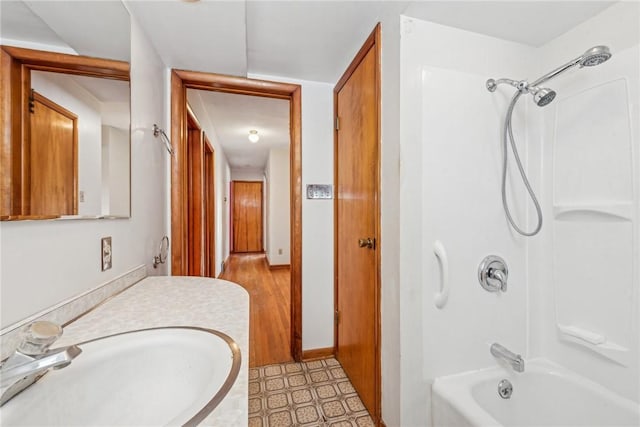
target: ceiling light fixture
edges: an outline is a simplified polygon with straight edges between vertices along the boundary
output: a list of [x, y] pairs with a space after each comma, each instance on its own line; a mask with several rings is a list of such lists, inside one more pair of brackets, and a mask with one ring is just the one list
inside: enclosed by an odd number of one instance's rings
[[257, 130], [250, 130], [249, 133], [248, 138], [251, 143], [257, 143], [260, 137], [259, 136]]

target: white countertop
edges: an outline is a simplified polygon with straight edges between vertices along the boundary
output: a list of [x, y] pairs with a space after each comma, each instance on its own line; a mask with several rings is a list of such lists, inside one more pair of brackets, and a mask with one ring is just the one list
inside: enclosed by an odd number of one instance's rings
[[195, 277], [174, 277], [148, 277], [93, 310], [64, 328], [64, 334], [56, 343], [55, 347], [64, 346], [107, 335], [139, 329], [166, 326], [194, 326], [218, 330], [232, 337], [241, 349], [242, 365], [236, 381], [225, 398], [201, 424], [209, 426], [246, 426], [248, 422], [248, 369], [249, 297], [247, 292], [240, 286], [224, 280]]

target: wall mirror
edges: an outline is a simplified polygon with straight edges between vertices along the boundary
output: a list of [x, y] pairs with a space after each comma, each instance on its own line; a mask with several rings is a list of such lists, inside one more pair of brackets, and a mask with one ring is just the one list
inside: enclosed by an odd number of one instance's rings
[[[0, 220], [47, 219], [128, 218], [130, 214], [130, 154], [129, 15], [121, 2], [68, 2], [13, 1], [1, 3], [2, 89], [0, 93], [2, 138], [0, 145]], [[84, 28], [84, 22], [95, 22], [96, 6], [107, 25]]]

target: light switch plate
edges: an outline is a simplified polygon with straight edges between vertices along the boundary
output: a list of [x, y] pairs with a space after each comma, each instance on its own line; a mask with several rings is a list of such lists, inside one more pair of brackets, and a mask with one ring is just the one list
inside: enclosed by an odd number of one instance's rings
[[333, 199], [332, 189], [332, 185], [308, 184], [306, 193], [307, 195], [307, 199]]
[[112, 268], [112, 237], [105, 237], [101, 239], [101, 265], [102, 271], [105, 271]]

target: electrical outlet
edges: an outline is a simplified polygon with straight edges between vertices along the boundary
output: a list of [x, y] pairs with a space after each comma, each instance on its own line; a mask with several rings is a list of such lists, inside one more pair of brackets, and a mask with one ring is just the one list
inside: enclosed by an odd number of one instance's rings
[[85, 202], [85, 192], [81, 190], [80, 192], [79, 190], [79, 201], [81, 202]]
[[101, 263], [102, 271], [105, 271], [112, 268], [112, 237], [105, 237], [101, 239]]
[[283, 254], [283, 249], [278, 249], [278, 254], [281, 255]]

